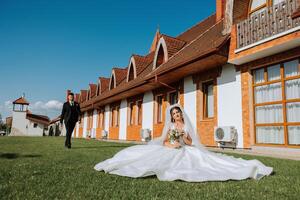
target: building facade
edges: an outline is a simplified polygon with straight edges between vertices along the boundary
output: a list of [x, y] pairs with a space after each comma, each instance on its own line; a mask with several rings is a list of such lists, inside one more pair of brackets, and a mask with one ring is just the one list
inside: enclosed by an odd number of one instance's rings
[[29, 102], [23, 97], [21, 97], [16, 100], [13, 103], [12, 123], [10, 135], [13, 136], [44, 136], [46, 131], [47, 131], [49, 122], [50, 122], [49, 118], [46, 116], [33, 114], [28, 110]]
[[300, 69], [299, 61], [300, 55], [300, 17], [298, 0], [242, 0], [238, 1], [228, 0], [216, 0], [216, 14], [210, 16], [176, 37], [168, 36], [157, 31], [154, 37], [153, 42], [147, 55], [132, 55], [126, 67], [114, 67], [110, 77], [99, 77], [97, 84], [90, 84], [88, 90], [81, 90], [79, 94], [75, 94], [75, 100], [79, 102], [82, 110], [81, 123], [76, 125], [73, 136], [77, 138], [101, 138], [104, 131], [109, 139], [118, 140], [141, 141], [140, 130], [145, 129], [150, 130], [152, 138], [160, 136], [164, 123], [165, 118], [164, 114], [167, 106], [176, 103], [181, 104], [189, 116], [197, 131], [203, 144], [207, 146], [217, 146], [214, 136], [215, 127], [226, 126], [234, 126], [237, 131], [237, 148], [244, 148], [262, 147], [299, 148], [300, 138]]

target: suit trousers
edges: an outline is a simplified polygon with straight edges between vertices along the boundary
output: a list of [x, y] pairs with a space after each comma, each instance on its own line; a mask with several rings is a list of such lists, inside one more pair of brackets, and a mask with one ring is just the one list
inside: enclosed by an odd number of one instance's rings
[[65, 124], [66, 130], [66, 135], [65, 146], [71, 146], [71, 138], [74, 128], [76, 124], [76, 122], [69, 122]]

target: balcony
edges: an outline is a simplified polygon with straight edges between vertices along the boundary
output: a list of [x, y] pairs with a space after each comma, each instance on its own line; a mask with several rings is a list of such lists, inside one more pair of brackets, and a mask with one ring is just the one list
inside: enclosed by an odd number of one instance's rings
[[236, 48], [235, 53], [238, 53], [242, 51], [253, 47], [263, 43], [277, 38], [299, 30], [300, 30], [300, 17], [292, 18], [293, 13], [297, 10], [297, 0], [286, 0], [282, 2], [273, 6], [267, 8], [263, 11], [252, 15], [247, 19], [241, 22], [236, 25], [237, 35], [237, 44]]

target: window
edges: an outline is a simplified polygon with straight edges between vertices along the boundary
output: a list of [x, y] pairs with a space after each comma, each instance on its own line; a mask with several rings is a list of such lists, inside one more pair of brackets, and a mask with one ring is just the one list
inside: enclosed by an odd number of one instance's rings
[[33, 128], [37, 128], [38, 124], [36, 123], [34, 123], [33, 126]]
[[111, 111], [111, 126], [114, 127], [118, 127], [119, 123], [119, 107], [116, 106], [112, 108]]
[[134, 110], [134, 104], [135, 103], [131, 102], [129, 104], [129, 125], [133, 125], [134, 123], [134, 113], [133, 115], [134, 111], [133, 108]]
[[104, 128], [104, 110], [100, 110], [98, 113], [98, 123], [97, 127], [100, 128]]
[[249, 10], [249, 14], [252, 16], [259, 13], [264, 11], [266, 10], [268, 6], [273, 6], [282, 2], [286, 0], [252, 0], [250, 1]]
[[138, 125], [141, 125], [142, 123], [142, 101], [137, 101], [137, 121]]
[[210, 118], [214, 117], [214, 103], [213, 86], [213, 81], [211, 81], [209, 82], [203, 83], [203, 110], [204, 118]]
[[159, 67], [164, 61], [164, 51], [162, 45], [161, 46], [160, 44], [159, 49], [156, 62], [156, 67]]
[[130, 81], [134, 79], [134, 68], [132, 67], [134, 67], [132, 63], [131, 64], [129, 70], [129, 74], [128, 81]]
[[111, 78], [110, 85], [110, 90], [114, 89], [115, 87], [115, 78], [114, 73]]
[[163, 97], [164, 96], [161, 95], [157, 96], [156, 100], [157, 102], [157, 108], [156, 112], [157, 116], [156, 121], [158, 123], [162, 122], [162, 113], [163, 115], [162, 111], [163, 113], [162, 107], [163, 101]]
[[266, 144], [289, 145], [300, 145], [300, 70], [299, 61], [298, 59], [271, 66], [267, 66], [263, 68], [254, 70], [253, 75], [254, 107], [256, 139], [256, 143]]
[[169, 94], [169, 101], [170, 105], [176, 104], [178, 101], [177, 92], [173, 92]]

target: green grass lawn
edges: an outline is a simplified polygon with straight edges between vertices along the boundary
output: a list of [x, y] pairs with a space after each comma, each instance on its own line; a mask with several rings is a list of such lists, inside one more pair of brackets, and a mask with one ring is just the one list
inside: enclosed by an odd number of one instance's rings
[[60, 137], [27, 138], [21, 137], [0, 137], [0, 199], [299, 199], [300, 191], [300, 162], [298, 161], [277, 159], [265, 157], [243, 156], [235, 154], [235, 156], [247, 159], [257, 159], [261, 161], [266, 165], [274, 167], [275, 174], [269, 177], [265, 177], [259, 181], [249, 179], [241, 181], [212, 182], [198, 183], [188, 183], [180, 181], [168, 182], [164, 182], [158, 181], [156, 177], [142, 178], [136, 179], [107, 174], [103, 172], [98, 172], [93, 169], [95, 164], [114, 155], [118, 151], [130, 145], [125, 144], [102, 142], [91, 140], [77, 139], [73, 140], [73, 148], [69, 150], [64, 148], [64, 138]]

